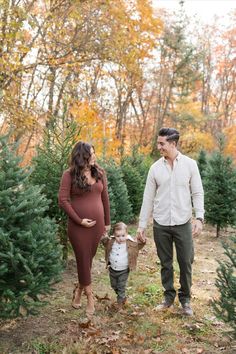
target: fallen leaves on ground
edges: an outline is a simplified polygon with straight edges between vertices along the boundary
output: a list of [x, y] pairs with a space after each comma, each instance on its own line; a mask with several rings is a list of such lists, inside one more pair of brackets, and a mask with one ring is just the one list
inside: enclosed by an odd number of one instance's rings
[[[94, 261], [94, 290], [96, 301], [96, 315], [89, 320], [85, 315], [85, 302], [83, 296], [82, 303], [82, 308], [76, 311], [71, 308], [70, 298], [74, 279], [76, 279], [76, 261], [70, 262], [62, 282], [58, 284], [58, 289], [50, 299], [50, 305], [41, 310], [41, 316], [35, 317], [31, 316], [26, 320], [21, 319], [1, 323], [0, 341], [4, 346], [2, 352], [15, 352], [16, 348], [27, 354], [32, 353], [34, 349], [31, 344], [33, 340], [46, 349], [49, 342], [59, 346], [50, 348], [50, 353], [103, 354], [154, 354], [158, 353], [177, 354], [224, 354], [233, 353], [233, 340], [227, 338], [224, 332], [227, 328], [225, 324], [217, 319], [213, 314], [210, 300], [217, 294], [214, 286], [216, 262], [214, 256], [221, 260], [222, 248], [219, 241], [212, 237], [208, 232], [201, 236], [201, 242], [197, 239], [195, 250], [197, 257], [194, 264], [193, 285], [194, 295], [191, 300], [195, 316], [191, 319], [178, 314], [178, 301], [171, 311], [160, 313], [154, 311], [155, 306], [162, 300], [162, 288], [160, 282], [160, 268], [158, 264], [154, 242], [150, 242], [140, 254], [138, 261], [138, 270], [130, 274], [127, 291], [128, 297], [128, 304], [120, 311], [113, 305], [116, 295], [110, 287], [107, 271], [104, 266], [99, 260], [100, 254]], [[178, 270], [175, 265], [176, 275], [176, 287], [178, 287]], [[22, 342], [28, 344], [25, 351]], [[211, 249], [215, 251], [209, 253]]]
[[100, 296], [96, 294], [95, 297], [99, 302], [101, 302], [105, 300], [110, 301], [111, 299], [108, 295], [108, 294], [107, 292], [104, 296]]
[[55, 311], [58, 312], [65, 314], [66, 313], [66, 309], [60, 308]]

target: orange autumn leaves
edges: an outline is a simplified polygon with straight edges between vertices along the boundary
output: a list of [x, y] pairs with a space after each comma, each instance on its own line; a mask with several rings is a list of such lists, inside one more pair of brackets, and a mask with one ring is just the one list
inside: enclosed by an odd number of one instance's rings
[[[98, 155], [120, 157], [121, 152], [129, 155], [134, 145], [147, 154], [151, 152], [156, 142], [156, 133], [161, 126], [175, 126], [181, 131], [183, 151], [195, 157], [200, 149], [206, 149], [209, 153], [217, 146], [214, 137], [220, 131], [226, 134], [228, 144], [225, 152], [234, 155], [235, 99], [235, 72], [234, 68], [235, 26], [228, 24], [228, 29], [215, 25], [209, 25], [209, 30], [198, 25], [195, 37], [197, 46], [190, 48], [191, 36], [188, 31], [188, 20], [184, 25], [184, 34], [178, 37], [178, 19], [167, 12], [155, 12], [149, 0], [105, 0], [62, 2], [20, 0], [13, 6], [6, 0], [1, 0], [0, 21], [5, 29], [0, 34], [0, 113], [0, 132], [8, 126], [14, 126], [16, 139], [22, 139], [23, 143], [22, 151], [26, 153], [29, 161], [35, 151], [35, 144], [43, 142], [43, 130], [51, 124], [50, 120], [56, 120], [59, 126], [62, 120], [69, 123], [74, 119], [81, 129], [79, 139], [87, 140], [95, 144]], [[180, 47], [178, 39], [184, 38]]]
[[95, 146], [96, 152], [99, 156], [108, 157], [112, 156], [116, 157], [119, 149], [121, 145], [119, 140], [115, 136], [115, 132], [114, 125], [111, 120], [101, 116], [99, 113], [95, 103], [91, 104], [87, 101], [79, 102], [73, 103], [70, 109], [70, 114], [81, 129], [78, 139], [91, 143]]

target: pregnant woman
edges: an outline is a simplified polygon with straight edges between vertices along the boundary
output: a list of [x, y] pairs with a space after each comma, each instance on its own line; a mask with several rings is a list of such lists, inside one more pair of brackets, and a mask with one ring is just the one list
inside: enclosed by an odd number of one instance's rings
[[59, 206], [68, 214], [68, 236], [73, 248], [75, 255], [77, 264], [78, 278], [79, 282], [75, 289], [72, 304], [75, 309], [81, 307], [81, 297], [83, 290], [87, 297], [87, 303], [86, 312], [88, 316], [94, 314], [94, 300], [92, 291], [91, 274], [92, 260], [96, 253], [99, 242], [103, 234], [110, 229], [110, 213], [107, 183], [105, 173], [96, 162], [94, 147], [87, 143], [83, 142], [78, 142], [73, 149], [71, 156], [70, 168], [63, 173], [61, 180], [59, 192]]

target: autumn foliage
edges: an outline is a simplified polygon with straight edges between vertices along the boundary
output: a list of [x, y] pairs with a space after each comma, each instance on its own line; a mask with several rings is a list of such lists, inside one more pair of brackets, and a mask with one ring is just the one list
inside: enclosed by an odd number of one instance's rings
[[230, 15], [226, 26], [218, 22], [205, 27], [192, 19], [190, 25], [183, 8], [174, 15], [163, 10], [155, 11], [148, 0], [126, 1], [122, 0], [52, 1], [43, 0], [39, 2], [31, 0], [12, 2], [0, 0], [0, 132], [4, 132], [10, 126], [14, 128], [15, 141], [21, 139], [21, 152], [28, 162], [35, 154], [35, 146], [43, 141], [43, 130], [50, 126], [52, 120], [63, 119], [69, 123], [75, 121], [81, 129], [81, 138], [92, 142], [96, 147], [99, 156], [119, 158], [132, 152], [133, 146], [138, 146], [139, 151], [156, 154], [156, 138], [159, 128], [164, 125], [170, 125], [179, 128], [182, 133], [181, 150], [195, 156], [201, 148], [211, 152], [215, 145], [214, 136], [223, 130], [229, 140], [225, 151], [236, 158], [234, 150], [235, 133], [235, 14]]

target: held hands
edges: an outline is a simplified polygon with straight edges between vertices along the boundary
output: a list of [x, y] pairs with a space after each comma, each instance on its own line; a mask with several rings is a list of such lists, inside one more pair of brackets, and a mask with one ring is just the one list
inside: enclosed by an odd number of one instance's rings
[[111, 228], [111, 225], [105, 225], [104, 230], [102, 237], [103, 238], [109, 238], [109, 232]]
[[96, 220], [86, 219], [87, 218], [83, 219], [82, 220], [81, 225], [88, 228], [92, 227], [96, 224]]
[[110, 229], [111, 229], [111, 225], [105, 225], [105, 232], [108, 233], [109, 233]]
[[104, 237], [109, 237], [109, 232], [111, 228], [111, 225], [105, 225], [103, 236]]
[[203, 227], [203, 223], [199, 220], [195, 220], [194, 222], [193, 220], [192, 228], [192, 232], [193, 236], [195, 236], [199, 235], [202, 231]]
[[146, 229], [142, 228], [138, 228], [136, 236], [138, 241], [139, 240], [141, 243], [146, 243], [147, 238], [146, 235]]
[[110, 225], [106, 225], [104, 229], [104, 232], [101, 238], [100, 242], [105, 246], [107, 242], [110, 238], [109, 236], [109, 232], [111, 227]]

